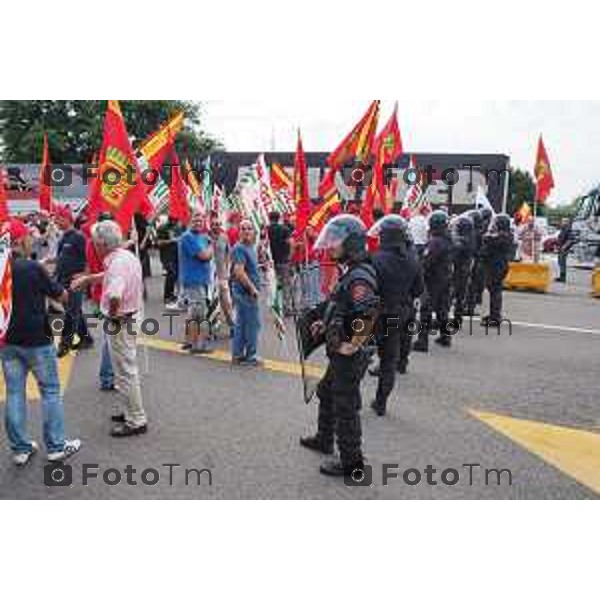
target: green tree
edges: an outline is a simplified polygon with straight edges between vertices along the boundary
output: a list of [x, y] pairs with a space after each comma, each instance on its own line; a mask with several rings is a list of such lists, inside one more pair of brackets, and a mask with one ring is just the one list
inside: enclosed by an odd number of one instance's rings
[[[69, 101], [38, 100], [34, 101], [0, 101], [0, 133], [2, 153], [1, 162], [24, 163], [41, 162], [44, 131], [48, 134], [51, 159], [56, 163], [79, 163], [89, 161], [100, 150], [106, 101]], [[185, 125], [176, 142], [177, 150], [181, 155], [193, 158], [223, 147], [220, 143], [201, 130], [201, 107], [195, 102], [171, 100], [146, 101], [126, 100], [121, 105], [128, 132], [135, 147], [179, 110], [184, 110], [186, 117]]]
[[[533, 204], [535, 199], [536, 189], [536, 185], [532, 175], [528, 171], [512, 168], [511, 172], [507, 210], [508, 214], [513, 215], [526, 201], [533, 209]], [[537, 213], [541, 215], [541, 210]]]

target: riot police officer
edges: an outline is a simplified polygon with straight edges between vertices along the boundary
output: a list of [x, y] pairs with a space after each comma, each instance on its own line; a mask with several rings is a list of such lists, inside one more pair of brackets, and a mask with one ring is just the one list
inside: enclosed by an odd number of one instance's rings
[[436, 342], [443, 347], [450, 347], [454, 331], [449, 321], [448, 316], [450, 300], [450, 288], [452, 268], [452, 243], [449, 232], [449, 217], [444, 211], [435, 211], [430, 217], [429, 223], [430, 237], [422, 259], [425, 287], [425, 292], [421, 300], [420, 321], [420, 330], [419, 337], [413, 348], [417, 352], [429, 352], [429, 337], [432, 333], [433, 327], [433, 313], [435, 313], [440, 335]]
[[475, 251], [475, 233], [473, 221], [469, 215], [460, 215], [453, 224], [452, 233], [453, 249], [452, 247], [453, 261], [453, 272], [452, 283], [454, 306], [454, 319], [457, 327], [461, 327], [466, 308], [467, 292]]
[[493, 220], [489, 233], [484, 236], [481, 252], [481, 257], [485, 284], [490, 296], [490, 311], [489, 316], [482, 318], [481, 326], [499, 328], [502, 320], [503, 292], [503, 283], [508, 271], [510, 261], [514, 259], [515, 249], [514, 237], [511, 228], [511, 221], [508, 215], [501, 214], [496, 216]]
[[379, 417], [383, 417], [386, 413], [388, 399], [395, 386], [395, 378], [401, 351], [406, 352], [406, 339], [410, 345], [410, 335], [409, 328], [415, 300], [424, 292], [422, 272], [416, 251], [412, 243], [407, 222], [399, 215], [388, 215], [376, 223], [368, 234], [370, 238], [379, 238], [379, 249], [373, 257], [373, 263], [378, 277], [382, 306], [377, 331], [377, 340], [379, 359], [379, 380], [376, 398], [371, 407]]
[[481, 211], [477, 210], [472, 210], [466, 214], [472, 219], [474, 227], [474, 254], [467, 294], [467, 316], [475, 316], [477, 306], [481, 306], [484, 287], [484, 280], [481, 259], [480, 255], [484, 233], [487, 231], [487, 226], [484, 222]]
[[333, 458], [321, 464], [321, 473], [331, 476], [350, 476], [363, 470], [362, 433], [360, 413], [362, 406], [360, 384], [365, 375], [369, 360], [368, 347], [378, 314], [379, 304], [377, 276], [366, 250], [367, 232], [361, 220], [351, 215], [340, 215], [329, 222], [319, 236], [314, 249], [329, 251], [340, 268], [340, 278], [326, 306], [323, 318], [313, 323], [311, 329], [315, 337], [324, 334], [327, 354], [329, 361], [327, 370], [317, 389], [319, 404], [318, 432], [316, 436], [301, 439], [301, 445], [326, 455], [333, 454], [335, 437], [339, 452], [339, 459]]

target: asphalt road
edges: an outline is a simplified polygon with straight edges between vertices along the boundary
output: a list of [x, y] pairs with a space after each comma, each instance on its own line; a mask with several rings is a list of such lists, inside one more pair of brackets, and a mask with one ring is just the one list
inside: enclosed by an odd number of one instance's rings
[[[109, 437], [112, 394], [98, 393], [97, 371], [99, 359], [96, 350], [78, 353], [64, 382], [68, 434], [81, 437], [84, 447], [72, 463], [74, 486], [48, 488], [44, 483], [45, 460], [41, 452], [24, 471], [13, 468], [8, 452], [0, 456], [0, 498], [27, 499], [533, 499], [594, 499], [600, 492], [600, 412], [597, 381], [600, 334], [600, 303], [589, 297], [590, 272], [574, 272], [569, 286], [555, 286], [550, 294], [506, 293], [506, 316], [514, 322], [513, 333], [487, 336], [476, 321], [461, 334], [450, 351], [434, 347], [429, 356], [414, 355], [408, 375], [399, 380], [387, 418], [379, 419], [366, 408], [363, 412], [364, 445], [373, 473], [373, 486], [353, 488], [319, 475], [319, 457], [298, 447], [298, 437], [315, 429], [316, 405], [304, 406], [292, 335], [283, 345], [276, 338], [267, 315], [261, 354], [274, 361], [261, 370], [231, 369], [223, 352], [210, 359], [180, 355], [176, 343], [181, 337], [181, 319], [176, 320], [172, 335], [160, 301], [161, 278], [152, 279], [146, 316], [160, 318], [161, 334], [149, 340], [147, 355], [149, 370], [143, 381], [144, 400], [151, 422], [147, 436], [117, 441]], [[32, 433], [40, 441], [39, 402], [33, 400], [29, 414]], [[120, 485], [108, 486], [101, 476], [110, 467], [122, 472]], [[420, 486], [404, 483], [403, 472], [416, 468], [423, 474]], [[143, 485], [141, 472], [155, 468], [161, 477], [158, 485]], [[98, 465], [98, 478], [81, 485], [84, 465]], [[455, 469], [461, 480], [455, 485], [444, 485], [442, 471]], [[374, 381], [368, 378], [363, 389], [365, 407], [373, 399]], [[387, 470], [399, 476], [382, 485], [383, 464], [398, 464]], [[193, 471], [185, 484], [185, 469], [206, 470], [199, 485]], [[432, 477], [439, 485], [428, 485], [425, 470], [430, 464], [437, 471]], [[130, 464], [138, 485], [129, 485], [124, 470]], [[454, 484], [456, 473], [447, 471], [445, 480]], [[502, 474], [499, 486], [495, 469], [511, 471]], [[140, 363], [145, 367], [145, 352], [140, 352]], [[0, 439], [6, 448], [6, 438], [2, 430]], [[482, 465], [470, 471], [466, 464]], [[316, 360], [316, 372], [324, 364]], [[229, 351], [226, 340], [220, 349]]]

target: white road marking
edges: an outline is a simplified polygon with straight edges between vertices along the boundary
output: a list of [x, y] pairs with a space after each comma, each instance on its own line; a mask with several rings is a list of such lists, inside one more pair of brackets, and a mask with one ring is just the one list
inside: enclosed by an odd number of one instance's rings
[[[538, 323], [533, 323], [514, 321], [510, 321], [513, 326], [551, 331], [600, 336], [600, 329], [590, 329], [557, 325], [542, 324]], [[480, 318], [475, 318], [474, 316], [473, 321], [480, 321]], [[503, 324], [503, 328], [508, 326], [508, 323]]]

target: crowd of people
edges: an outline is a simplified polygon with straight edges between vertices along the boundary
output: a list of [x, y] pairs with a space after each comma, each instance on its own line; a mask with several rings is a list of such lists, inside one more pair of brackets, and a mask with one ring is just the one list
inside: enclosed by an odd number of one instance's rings
[[[231, 212], [224, 224], [220, 214], [195, 213], [187, 227], [165, 215], [150, 223], [137, 214], [130, 232], [123, 233], [110, 214], [101, 214], [93, 225], [75, 217], [67, 207], [58, 207], [52, 215], [42, 213], [6, 222], [12, 244], [13, 311], [1, 354], [7, 391], [6, 428], [15, 464], [25, 466], [38, 448], [27, 436], [25, 378], [32, 371], [41, 391], [45, 448], [51, 461], [63, 461], [80, 449], [80, 440], [66, 438], [57, 361], [74, 350], [84, 350], [96, 344], [86, 326], [83, 307], [86, 300], [111, 331], [100, 341], [99, 390], [119, 393], [113, 414], [111, 435], [124, 438], [148, 432], [137, 354], [137, 326], [142, 320], [146, 290], [143, 280], [151, 274], [153, 248], [157, 251], [164, 277], [163, 298], [166, 310], [186, 313], [184, 351], [201, 355], [213, 352], [215, 314], [230, 340], [233, 367], [260, 366], [261, 295], [268, 269], [273, 269], [283, 300], [284, 315], [295, 317], [312, 309], [322, 316], [310, 325], [313, 335], [322, 336], [331, 364], [316, 393], [320, 400], [319, 431], [314, 438], [302, 438], [302, 446], [330, 455], [335, 438], [341, 455], [336, 464], [321, 467], [325, 474], [348, 474], [363, 465], [360, 447], [360, 383], [371, 363], [371, 374], [380, 380], [372, 409], [383, 417], [398, 374], [407, 372], [410, 351], [428, 352], [430, 337], [447, 349], [465, 316], [476, 315], [486, 287], [490, 294], [490, 314], [481, 320], [486, 327], [499, 327], [502, 320], [502, 282], [515, 247], [510, 218], [477, 209], [451, 219], [447, 213], [424, 208], [413, 215], [403, 211], [386, 216], [380, 211], [373, 214], [376, 225], [368, 232], [354, 203], [333, 218], [319, 231], [309, 226], [298, 236], [293, 216], [272, 212], [269, 224], [257, 232], [254, 222]], [[359, 314], [395, 316], [399, 325], [369, 336], [349, 334], [342, 329], [347, 317]], [[53, 342], [52, 317], [62, 313], [63, 326], [57, 350]], [[377, 366], [366, 347], [375, 339], [379, 362]], [[419, 333], [409, 328], [419, 317]]]

